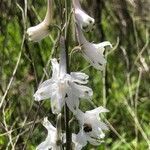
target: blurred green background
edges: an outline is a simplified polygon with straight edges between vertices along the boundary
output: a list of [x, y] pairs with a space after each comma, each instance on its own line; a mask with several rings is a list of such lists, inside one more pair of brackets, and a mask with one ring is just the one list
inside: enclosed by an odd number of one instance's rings
[[[113, 49], [107, 49], [105, 54], [107, 58], [107, 65], [104, 71], [100, 72], [96, 70], [87, 63], [80, 53], [71, 50], [79, 44], [73, 39], [70, 43], [70, 65], [71, 71], [82, 71], [86, 73], [90, 76], [89, 81], [89, 86], [94, 90], [93, 103], [97, 106], [103, 105], [111, 111], [105, 115], [106, 121], [110, 129], [106, 135], [105, 142], [99, 146], [95, 147], [88, 145], [83, 149], [88, 150], [128, 150], [132, 149], [139, 150], [145, 150], [150, 149], [150, 81], [149, 75], [150, 57], [150, 46], [149, 42], [150, 38], [149, 34], [150, 28], [150, 1], [146, 0], [82, 0], [82, 5], [83, 9], [96, 19], [96, 24], [94, 30], [89, 33], [84, 33], [89, 41], [98, 43], [107, 40], [112, 43]], [[49, 62], [50, 58], [54, 57], [58, 58], [58, 50], [55, 49], [58, 30], [52, 29], [50, 36], [38, 43], [29, 42], [25, 36], [24, 31], [29, 27], [37, 24], [44, 18], [46, 11], [46, 0], [27, 0], [27, 16], [23, 20], [23, 13], [25, 9], [25, 1], [21, 0], [0, 0], [0, 101], [1, 105], [0, 112], [0, 150], [8, 149], [23, 150], [33, 150], [47, 137], [47, 130], [42, 126], [41, 121], [47, 115], [54, 125], [56, 121], [56, 116], [52, 114], [49, 100], [38, 103], [34, 101], [33, 95], [40, 83], [50, 77], [51, 73], [51, 65]], [[59, 0], [55, 0], [53, 10], [53, 24], [60, 24], [59, 9]], [[88, 102], [83, 100], [80, 107], [83, 110], [93, 109], [92, 105]], [[70, 35], [75, 40], [74, 34]]]

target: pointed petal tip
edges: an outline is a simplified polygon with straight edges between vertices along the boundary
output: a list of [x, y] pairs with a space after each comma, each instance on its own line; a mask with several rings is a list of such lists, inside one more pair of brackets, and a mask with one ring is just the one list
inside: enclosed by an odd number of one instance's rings
[[111, 48], [113, 48], [112, 44], [109, 42], [110, 49]]
[[108, 41], [105, 41], [106, 43], [105, 47], [106, 46], [110, 46], [110, 48], [113, 48], [112, 44]]
[[44, 123], [48, 122], [48, 117], [44, 117], [43, 122]]
[[52, 58], [51, 61], [51, 63], [56, 63], [57, 62], [58, 63], [56, 58]]
[[40, 97], [36, 92], [33, 96], [35, 101], [40, 101], [42, 99]]
[[38, 42], [40, 41], [47, 36], [48, 36], [49, 32], [50, 32], [48, 26], [44, 23], [46, 22], [42, 22], [34, 26], [28, 28], [26, 33], [29, 38], [29, 41]]

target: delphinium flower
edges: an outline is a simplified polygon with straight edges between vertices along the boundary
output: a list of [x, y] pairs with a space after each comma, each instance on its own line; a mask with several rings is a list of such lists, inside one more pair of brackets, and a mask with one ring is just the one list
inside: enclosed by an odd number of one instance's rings
[[104, 53], [103, 55], [105, 48], [105, 46], [109, 46], [112, 47], [111, 43], [108, 41], [106, 41], [96, 44], [88, 42], [84, 36], [79, 26], [77, 25], [78, 41], [81, 46], [82, 50], [81, 51], [85, 59], [90, 62], [90, 64], [94, 67], [99, 70], [102, 70], [103, 69], [105, 64], [106, 64], [106, 59], [104, 57]]
[[84, 114], [79, 108], [76, 114], [76, 118], [78, 119], [80, 125], [80, 129], [79, 133], [75, 136], [74, 135], [74, 140], [79, 147], [83, 146], [84, 147], [87, 143], [88, 142], [93, 145], [99, 145], [104, 141], [102, 140], [105, 136], [105, 132], [104, 134], [103, 130], [108, 130], [108, 129], [107, 125], [100, 120], [99, 114], [103, 112], [108, 112], [108, 110], [102, 107], [99, 107], [92, 110], [88, 111], [87, 110]]
[[66, 73], [62, 74], [62, 72], [60, 75], [60, 69], [61, 67], [55, 58], [51, 60], [52, 64], [52, 78], [45, 81], [40, 85], [38, 89], [34, 95], [36, 101], [39, 101], [45, 99], [51, 98], [51, 102], [52, 112], [55, 114], [57, 114], [61, 112], [61, 110], [65, 103], [66, 102], [71, 111], [75, 112], [79, 105], [79, 98], [85, 98], [87, 99], [91, 97], [93, 93], [91, 88], [88, 87], [83, 85], [84, 83], [85, 85], [88, 81], [88, 77], [86, 74], [79, 72], [72, 72], [70, 75]]
[[30, 41], [38, 42], [44, 38], [49, 34], [50, 30], [50, 26], [52, 13], [51, 12], [52, 0], [47, 0], [47, 10], [45, 18], [42, 22], [35, 26], [31, 27], [27, 29], [27, 33]]
[[[58, 132], [57, 134], [57, 129], [49, 122], [47, 116], [45, 119], [44, 117], [43, 126], [47, 129], [48, 133], [48, 134], [44, 142], [43, 142], [37, 146], [36, 150], [50, 150], [48, 149], [57, 150], [61, 150], [59, 144], [60, 141], [57, 141], [58, 139], [57, 140], [58, 134], [57, 136]], [[59, 137], [63, 142], [62, 136], [63, 138], [63, 135], [58, 135], [61, 137]]]
[[87, 32], [91, 30], [93, 28], [95, 21], [92, 17], [91, 17], [82, 9], [80, 4], [79, 1], [80, 0], [73, 0], [73, 4], [74, 8], [75, 19], [77, 23], [80, 27], [82, 29]]

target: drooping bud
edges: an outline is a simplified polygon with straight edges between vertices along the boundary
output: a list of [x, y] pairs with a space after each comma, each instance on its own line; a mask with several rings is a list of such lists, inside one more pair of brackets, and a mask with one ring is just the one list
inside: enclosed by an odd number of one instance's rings
[[82, 9], [80, 4], [78, 0], [73, 0], [73, 4], [74, 8], [75, 19], [77, 23], [80, 27], [81, 29], [87, 32], [91, 30], [93, 27], [95, 22], [94, 18], [91, 17]]
[[47, 10], [45, 18], [42, 22], [35, 26], [31, 27], [27, 29], [27, 33], [30, 41], [37, 42], [38, 42], [47, 36], [48, 36], [48, 35], [50, 31], [50, 26], [52, 15], [51, 6], [52, 8], [52, 0], [47, 0]]

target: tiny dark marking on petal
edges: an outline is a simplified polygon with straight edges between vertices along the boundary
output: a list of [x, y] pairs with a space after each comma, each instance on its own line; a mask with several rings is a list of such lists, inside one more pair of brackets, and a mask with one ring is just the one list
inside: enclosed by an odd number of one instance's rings
[[93, 64], [96, 64], [94, 63], [96, 62], [92, 61]]
[[99, 62], [97, 63], [101, 66], [103, 65]]

